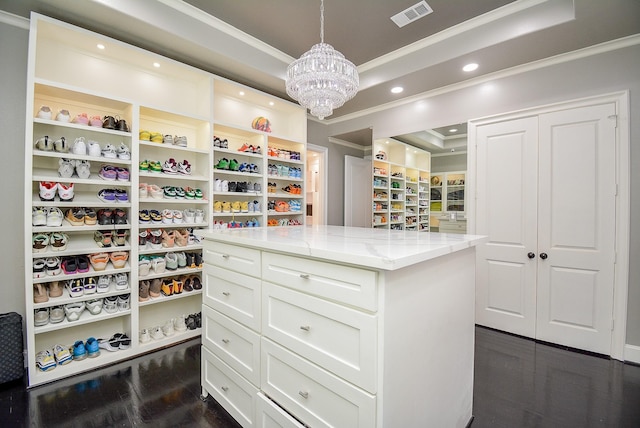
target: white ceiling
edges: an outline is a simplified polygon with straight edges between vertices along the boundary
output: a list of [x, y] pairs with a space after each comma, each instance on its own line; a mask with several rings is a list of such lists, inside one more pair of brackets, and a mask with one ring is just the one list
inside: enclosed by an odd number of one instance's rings
[[[391, 16], [415, 4], [419, 0], [325, 0], [325, 42], [330, 43], [358, 66], [362, 86], [356, 97], [334, 112], [327, 121], [344, 119], [413, 96], [501, 70], [640, 33], [640, 0], [426, 0], [434, 12], [399, 29], [391, 20]], [[26, 17], [33, 10], [178, 60], [286, 99], [284, 79], [287, 65], [320, 40], [320, 0], [185, 0], [0, 0], [0, 9]], [[469, 62], [477, 62], [480, 66], [474, 73], [464, 73], [460, 67]], [[404, 86], [404, 92], [398, 95], [390, 94], [390, 87]]]

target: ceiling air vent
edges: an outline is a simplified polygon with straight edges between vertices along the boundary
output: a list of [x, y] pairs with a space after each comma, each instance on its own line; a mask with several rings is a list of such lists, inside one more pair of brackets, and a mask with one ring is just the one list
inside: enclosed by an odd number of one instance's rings
[[424, 0], [391, 17], [391, 20], [400, 28], [433, 12], [432, 8]]

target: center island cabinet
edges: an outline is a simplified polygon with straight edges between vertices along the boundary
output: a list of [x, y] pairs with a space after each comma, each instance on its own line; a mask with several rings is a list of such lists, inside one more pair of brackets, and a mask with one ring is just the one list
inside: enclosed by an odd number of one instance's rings
[[347, 428], [466, 427], [472, 418], [474, 343], [475, 246], [484, 240], [482, 236], [414, 232], [333, 226], [308, 226], [295, 228], [280, 227], [197, 231], [204, 239], [204, 277], [202, 320], [202, 365], [201, 378], [203, 399], [211, 395], [244, 427], [342, 427]]

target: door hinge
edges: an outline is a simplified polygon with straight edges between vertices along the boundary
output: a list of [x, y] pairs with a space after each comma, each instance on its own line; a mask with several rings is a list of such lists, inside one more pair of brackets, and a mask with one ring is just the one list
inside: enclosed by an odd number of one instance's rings
[[610, 119], [611, 119], [615, 120], [615, 124], [614, 127], [617, 128], [618, 126], [618, 115], [611, 115], [607, 117]]

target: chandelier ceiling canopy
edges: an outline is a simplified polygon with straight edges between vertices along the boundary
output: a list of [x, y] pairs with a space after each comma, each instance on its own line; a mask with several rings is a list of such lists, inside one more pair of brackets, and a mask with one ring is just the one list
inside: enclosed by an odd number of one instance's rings
[[355, 65], [345, 58], [343, 54], [335, 50], [331, 45], [324, 43], [324, 0], [321, 0], [320, 43], [314, 45], [298, 59], [291, 63], [287, 68], [286, 85], [286, 91], [289, 96], [298, 101], [300, 105], [310, 110], [311, 114], [322, 120], [332, 114], [334, 109], [341, 107], [345, 102], [351, 99], [356, 95], [359, 85], [359, 76]]

